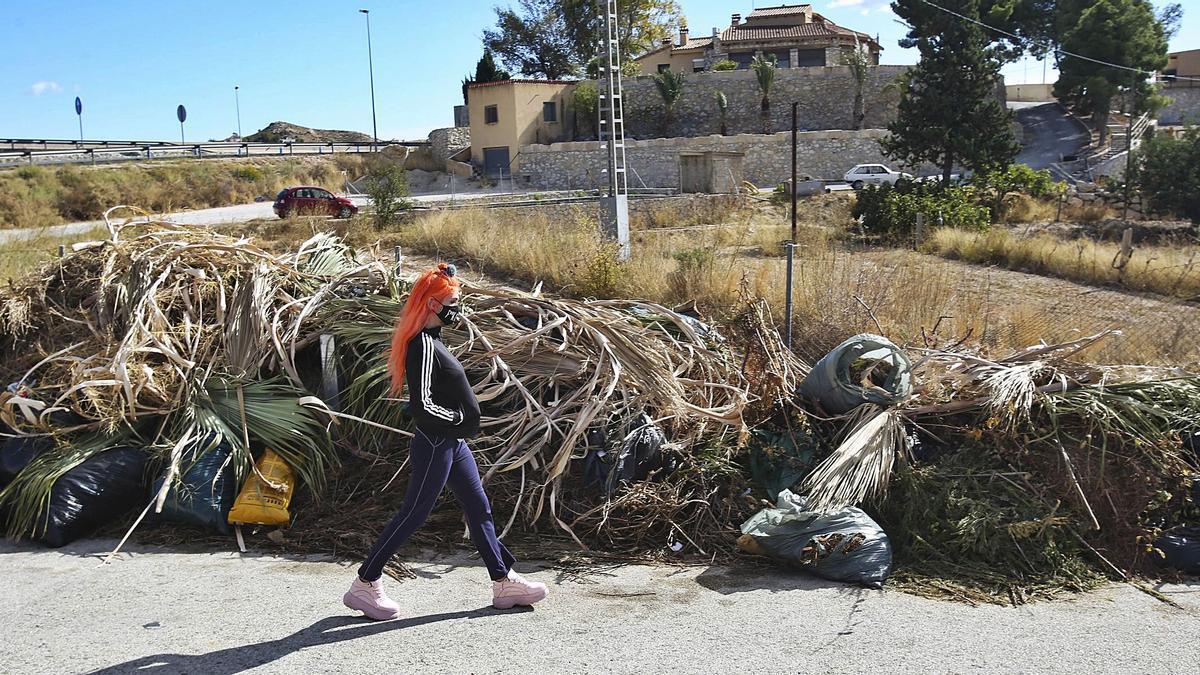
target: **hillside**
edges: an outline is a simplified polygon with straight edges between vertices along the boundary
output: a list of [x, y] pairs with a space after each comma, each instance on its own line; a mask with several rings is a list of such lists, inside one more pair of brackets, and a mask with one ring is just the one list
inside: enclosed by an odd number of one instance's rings
[[369, 143], [373, 140], [371, 136], [363, 133], [352, 131], [315, 129], [276, 120], [260, 131], [245, 138], [246, 142], [257, 142], [274, 143], [281, 142], [287, 137], [299, 142]]

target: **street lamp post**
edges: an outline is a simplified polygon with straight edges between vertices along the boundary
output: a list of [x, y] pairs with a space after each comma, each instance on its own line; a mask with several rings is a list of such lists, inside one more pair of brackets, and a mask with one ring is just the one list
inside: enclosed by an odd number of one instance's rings
[[369, 65], [372, 111], [373, 137], [374, 141], [372, 147], [372, 151], [377, 151], [378, 138], [376, 118], [375, 99], [373, 80], [373, 58], [371, 48], [369, 13], [369, 9], [359, 9], [360, 13], [366, 14]]
[[240, 102], [238, 93], [239, 91], [239, 86], [235, 85], [234, 89], [235, 93], [235, 105], [237, 117], [237, 129], [239, 140], [240, 142], [242, 135], [242, 130], [240, 120]]

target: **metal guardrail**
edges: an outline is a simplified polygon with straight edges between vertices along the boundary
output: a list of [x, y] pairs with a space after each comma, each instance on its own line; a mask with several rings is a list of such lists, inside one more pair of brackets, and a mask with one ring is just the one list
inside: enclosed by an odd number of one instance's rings
[[427, 141], [382, 142], [375, 146], [369, 143], [350, 143], [336, 142], [314, 143], [303, 142], [285, 143], [255, 143], [217, 142], [186, 144], [158, 141], [136, 142], [112, 141], [72, 141], [58, 140], [0, 139], [0, 145], [35, 144], [69, 146], [61, 149], [20, 149], [0, 150], [0, 165], [37, 164], [38, 157], [48, 160], [58, 159], [58, 163], [110, 161], [133, 161], [153, 159], [158, 151], [158, 158], [203, 157], [227, 157], [338, 153], [368, 153], [393, 145], [409, 147], [422, 147], [430, 145]]

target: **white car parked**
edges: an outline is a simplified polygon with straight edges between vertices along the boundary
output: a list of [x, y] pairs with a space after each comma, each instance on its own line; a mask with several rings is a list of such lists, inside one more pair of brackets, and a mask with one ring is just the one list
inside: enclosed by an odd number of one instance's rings
[[844, 175], [844, 179], [856, 191], [867, 185], [895, 184], [900, 178], [909, 179], [913, 178], [912, 174], [894, 171], [883, 164], [860, 164], [853, 168]]

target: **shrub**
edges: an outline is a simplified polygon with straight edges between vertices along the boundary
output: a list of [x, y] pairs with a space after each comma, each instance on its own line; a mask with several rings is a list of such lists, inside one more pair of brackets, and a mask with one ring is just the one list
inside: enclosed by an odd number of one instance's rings
[[411, 208], [411, 203], [406, 199], [409, 195], [404, 169], [399, 164], [387, 164], [376, 168], [367, 176], [365, 191], [372, 198], [376, 226], [382, 228], [396, 223], [401, 213]]
[[263, 180], [265, 176], [264, 172], [259, 168], [250, 164], [249, 166], [240, 167], [234, 170], [233, 175], [236, 178], [248, 182], [257, 182]]
[[918, 214], [924, 214], [928, 227], [946, 227], [970, 230], [986, 230], [991, 222], [988, 208], [977, 204], [975, 190], [969, 186], [957, 187], [944, 187], [934, 182], [899, 181], [896, 185], [869, 186], [859, 191], [851, 216], [860, 219], [865, 232], [895, 241], [907, 239], [914, 233]]
[[1200, 127], [1192, 127], [1186, 131], [1183, 137], [1174, 139], [1157, 134], [1142, 145], [1135, 153], [1134, 168], [1130, 180], [1147, 201], [1151, 212], [1159, 214], [1173, 213], [1200, 224]]
[[1035, 199], [1040, 199], [1057, 195], [1063, 186], [1055, 182], [1047, 170], [1035, 170], [1024, 164], [1013, 164], [1002, 169], [976, 175], [969, 183], [978, 190], [980, 201], [990, 209], [994, 221], [999, 222], [1007, 216], [1015, 196], [1022, 194]]
[[709, 69], [713, 71], [731, 71], [737, 69], [737, 63], [728, 59], [724, 59], [713, 64]]

